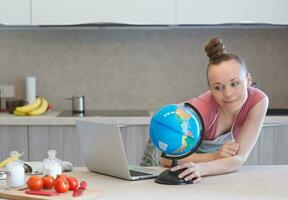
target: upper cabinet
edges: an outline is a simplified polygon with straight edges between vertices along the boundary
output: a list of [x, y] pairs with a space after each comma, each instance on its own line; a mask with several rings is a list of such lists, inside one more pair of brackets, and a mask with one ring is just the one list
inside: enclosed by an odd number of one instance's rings
[[0, 24], [7, 25], [30, 25], [30, 0], [0, 0]]
[[240, 1], [222, 0], [213, 1], [209, 0], [176, 0], [176, 24], [214, 24], [237, 23], [257, 23], [282, 24], [288, 24], [288, 14], [287, 10], [288, 6], [288, 0], [270, 0], [266, 1], [260, 0], [242, 0]]
[[265, 1], [261, 0], [243, 0], [239, 1], [223, 0], [214, 1], [208, 0], [0, 0], [0, 24], [9, 25], [70, 25], [89, 24], [108, 23], [138, 25], [209, 25], [241, 23], [262, 23], [284, 25], [288, 25], [288, 14], [287, 10], [288, 4], [288, 0], [269, 0]]
[[73, 25], [78, 24], [101, 23], [111, 23], [134, 24], [144, 25], [147, 24], [157, 25], [166, 24], [175, 24], [175, 0], [72, 0], [31, 0], [32, 4], [32, 25]]

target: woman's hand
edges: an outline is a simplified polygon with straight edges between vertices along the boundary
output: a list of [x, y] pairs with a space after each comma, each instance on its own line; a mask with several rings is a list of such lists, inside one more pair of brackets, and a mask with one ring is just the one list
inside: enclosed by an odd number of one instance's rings
[[184, 178], [185, 181], [189, 181], [193, 179], [193, 183], [196, 183], [201, 181], [201, 174], [200, 169], [197, 165], [192, 162], [188, 162], [181, 164], [174, 167], [170, 169], [172, 171], [176, 171], [182, 169], [186, 169], [177, 176], [180, 178]]
[[216, 159], [224, 158], [234, 156], [236, 155], [239, 148], [239, 144], [234, 141], [229, 141], [231, 142], [226, 142], [220, 149], [216, 154]]

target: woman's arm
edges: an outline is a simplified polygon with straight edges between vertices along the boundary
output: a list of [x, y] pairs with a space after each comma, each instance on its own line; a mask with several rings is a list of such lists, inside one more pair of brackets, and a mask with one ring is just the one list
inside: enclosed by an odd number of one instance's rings
[[[179, 164], [189, 162], [197, 163], [202, 162], [206, 162], [218, 159], [234, 156], [236, 155], [239, 147], [239, 144], [234, 141], [229, 141], [222, 145], [222, 146], [217, 152], [209, 153], [194, 153], [191, 155], [178, 161]], [[171, 166], [172, 161], [161, 157], [160, 160], [160, 164], [163, 166], [167, 167]]]
[[237, 170], [244, 164], [253, 148], [256, 142], [261, 130], [262, 125], [264, 120], [268, 105], [268, 98], [266, 97], [260, 101], [250, 110], [244, 123], [242, 127], [239, 135], [236, 139], [236, 142], [240, 145], [238, 150], [237, 155], [225, 158], [215, 160], [207, 162], [202, 162], [195, 164], [190, 162], [179, 165], [173, 168], [176, 170], [183, 168], [189, 168], [181, 173], [179, 177], [184, 177], [189, 174], [191, 174], [186, 178], [191, 178], [195, 177], [195, 171], [199, 172], [199, 176], [206, 176], [211, 175], [222, 174], [232, 172]]
[[[202, 162], [206, 162], [211, 161], [217, 159], [217, 153], [193, 153], [193, 154], [183, 159], [179, 160], [179, 163], [193, 162], [195, 163]], [[162, 158], [161, 156], [160, 160], [160, 164], [165, 167], [170, 167], [172, 163], [172, 161], [170, 159]]]

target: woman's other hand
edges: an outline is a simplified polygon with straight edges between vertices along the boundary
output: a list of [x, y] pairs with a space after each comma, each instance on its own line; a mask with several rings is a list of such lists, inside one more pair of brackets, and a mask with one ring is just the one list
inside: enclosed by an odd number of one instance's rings
[[180, 164], [170, 169], [172, 171], [176, 171], [182, 169], [186, 169], [177, 176], [181, 179], [183, 178], [185, 181], [189, 181], [193, 179], [193, 183], [196, 183], [201, 181], [201, 171], [198, 165], [192, 162], [185, 162], [187, 163]]
[[216, 154], [216, 159], [224, 158], [234, 156], [236, 155], [239, 148], [239, 144], [234, 141], [229, 141], [231, 142], [226, 142], [220, 149]]

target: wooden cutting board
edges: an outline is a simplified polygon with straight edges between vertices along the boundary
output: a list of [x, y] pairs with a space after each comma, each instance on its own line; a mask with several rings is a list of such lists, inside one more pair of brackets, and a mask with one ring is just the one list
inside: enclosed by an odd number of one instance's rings
[[88, 200], [92, 199], [101, 198], [103, 195], [101, 190], [93, 189], [87, 189], [83, 192], [81, 196], [77, 197], [72, 197], [72, 191], [69, 191], [65, 193], [63, 193], [57, 196], [48, 196], [36, 195], [26, 194], [24, 190], [0, 189], [0, 198], [4, 198], [14, 200], [60, 200], [67, 200], [71, 199], [78, 200]]

